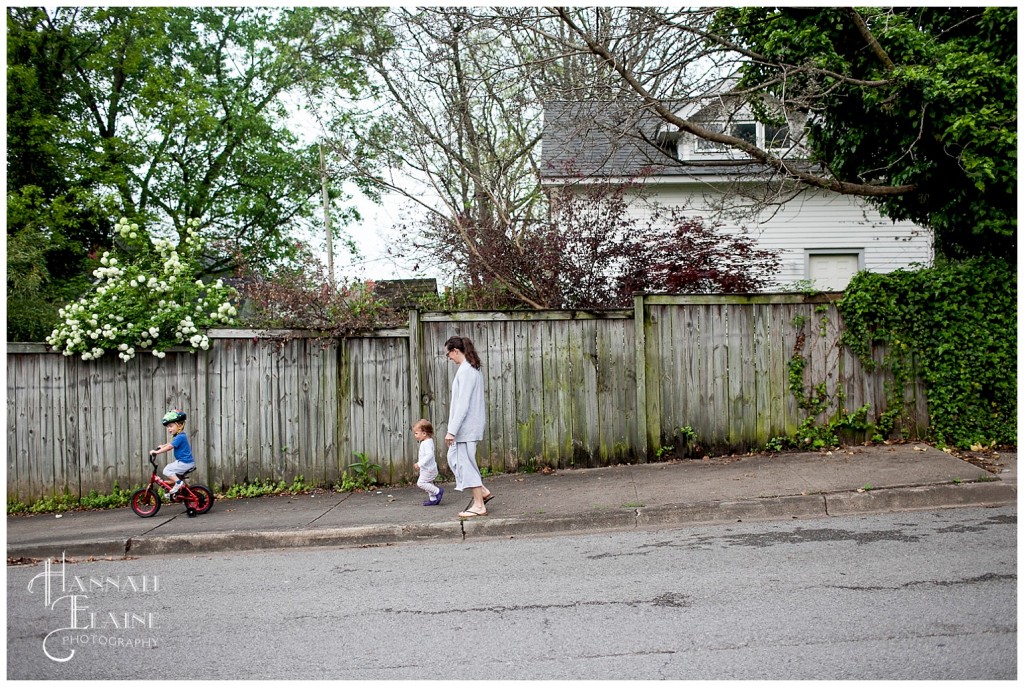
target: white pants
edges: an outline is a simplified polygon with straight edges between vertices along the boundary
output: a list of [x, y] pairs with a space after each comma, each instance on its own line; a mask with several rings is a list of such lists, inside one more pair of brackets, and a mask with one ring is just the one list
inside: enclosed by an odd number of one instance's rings
[[436, 470], [427, 471], [421, 469], [416, 486], [425, 491], [428, 495], [432, 497], [439, 493], [439, 488], [432, 483], [438, 474]]
[[449, 466], [456, 478], [456, 490], [461, 491], [467, 488], [482, 487], [482, 478], [476, 460], [476, 452], [477, 442], [457, 442], [448, 449], [447, 459]]

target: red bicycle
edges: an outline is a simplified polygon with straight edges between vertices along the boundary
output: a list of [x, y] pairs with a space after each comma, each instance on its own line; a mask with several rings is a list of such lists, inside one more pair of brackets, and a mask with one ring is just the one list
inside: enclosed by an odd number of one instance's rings
[[[162, 479], [159, 474], [155, 458], [150, 454], [149, 459], [153, 469], [149, 485], [139, 489], [132, 494], [131, 501], [131, 508], [138, 516], [146, 518], [156, 515], [161, 507], [163, 492], [169, 492], [173, 486], [172, 482]], [[212, 508], [214, 501], [214, 496], [211, 490], [204, 485], [189, 485], [186, 480], [187, 475], [195, 471], [195, 467], [177, 476], [183, 483], [177, 494], [169, 494], [169, 501], [174, 502], [180, 502], [184, 504], [188, 518], [208, 512]]]

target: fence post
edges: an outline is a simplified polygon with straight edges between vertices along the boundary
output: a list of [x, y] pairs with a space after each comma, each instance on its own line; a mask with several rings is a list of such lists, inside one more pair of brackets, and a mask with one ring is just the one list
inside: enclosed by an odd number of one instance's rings
[[[214, 465], [215, 461], [208, 459], [214, 454], [210, 439], [211, 435], [210, 429], [212, 421], [210, 410], [211, 402], [208, 375], [210, 366], [209, 355], [206, 350], [198, 350], [192, 357], [196, 382], [196, 395], [194, 404], [195, 408], [189, 410], [193, 417], [198, 416], [200, 421], [197, 428], [198, 437], [192, 440], [199, 450], [198, 455], [206, 457], [202, 462], [205, 474], [202, 479], [202, 484], [215, 485], [217, 481], [214, 477], [215, 470]], [[221, 465], [221, 459], [217, 458], [216, 464]]]
[[426, 415], [422, 406], [421, 379], [421, 367], [419, 319], [419, 313], [417, 309], [410, 309], [408, 315], [408, 339], [410, 390], [410, 420], [414, 423]]
[[347, 338], [340, 336], [338, 340], [337, 389], [336, 401], [337, 405], [337, 470], [340, 481], [342, 473], [345, 473], [352, 456], [351, 404], [352, 398], [351, 386], [350, 351]]
[[651, 445], [649, 441], [650, 431], [648, 425], [647, 402], [647, 376], [645, 310], [645, 300], [643, 294], [636, 294], [634, 298], [634, 321], [636, 384], [636, 436], [634, 440], [638, 458], [640, 462], [647, 462]]

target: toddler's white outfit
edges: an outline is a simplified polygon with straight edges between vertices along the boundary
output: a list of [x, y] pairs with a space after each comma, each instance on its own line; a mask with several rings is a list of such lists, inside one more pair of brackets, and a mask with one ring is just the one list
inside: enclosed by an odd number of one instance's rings
[[440, 488], [433, 484], [438, 475], [438, 468], [436, 463], [434, 441], [432, 437], [428, 437], [419, 443], [418, 457], [417, 462], [420, 468], [417, 486], [428, 494], [429, 500], [425, 505], [439, 501], [439, 493], [442, 493]]

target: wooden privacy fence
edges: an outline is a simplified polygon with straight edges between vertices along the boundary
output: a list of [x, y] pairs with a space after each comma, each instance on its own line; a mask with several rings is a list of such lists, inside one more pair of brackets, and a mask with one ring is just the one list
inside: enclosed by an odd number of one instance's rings
[[[148, 476], [147, 451], [166, 439], [158, 418], [170, 407], [188, 412], [187, 430], [199, 464], [200, 479], [213, 486], [303, 477], [307, 483], [335, 483], [359, 453], [383, 467], [381, 479], [392, 482], [411, 477], [416, 447], [409, 428], [421, 416], [434, 422], [441, 465], [453, 367], [444, 356], [444, 341], [453, 334], [469, 336], [482, 356], [488, 412], [487, 434], [478, 451], [480, 464], [498, 472], [534, 467], [589, 467], [661, 456], [680, 428], [690, 427], [707, 450], [760, 449], [773, 436], [792, 435], [807, 416], [790, 390], [790, 359], [805, 357], [804, 386], [824, 384], [831, 397], [843, 397], [847, 411], [868, 404], [870, 421], [886, 410], [886, 380], [882, 372], [866, 373], [860, 362], [838, 345], [842, 325], [831, 296], [775, 295], [740, 296], [638, 296], [633, 310], [442, 313], [410, 312], [408, 328], [378, 331], [364, 336], [324, 341], [301, 335], [275, 340], [249, 330], [213, 330], [208, 352], [170, 351], [164, 359], [141, 355], [125, 364], [111, 355], [92, 363], [50, 352], [41, 344], [8, 344], [8, 498], [29, 502], [63, 492], [80, 495], [141, 484]], [[917, 436], [927, 429], [927, 409], [919, 383], [905, 390], [905, 435]]]

